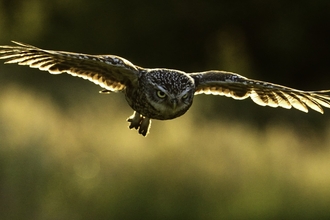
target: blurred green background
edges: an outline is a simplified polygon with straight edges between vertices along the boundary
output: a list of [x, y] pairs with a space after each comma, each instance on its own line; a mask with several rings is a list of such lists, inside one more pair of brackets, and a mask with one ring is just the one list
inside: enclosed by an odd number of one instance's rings
[[[202, 95], [195, 97], [193, 108], [183, 116], [173, 121], [153, 121], [150, 135], [146, 138], [128, 129], [125, 120], [132, 113], [122, 94], [99, 95], [99, 87], [87, 81], [65, 75], [53, 76], [44, 72], [15, 65], [0, 64], [0, 219], [237, 219], [330, 219], [330, 111], [326, 109], [324, 115], [313, 112], [307, 114], [294, 110], [276, 109], [257, 106], [251, 100], [237, 101], [222, 97]], [[189, 72], [213, 69], [232, 71], [248, 77], [306, 90], [330, 89], [330, 42], [330, 0], [267, 0], [194, 0], [190, 1], [120, 0], [52, 0], [0, 0], [0, 45], [10, 44], [10, 40], [25, 42], [42, 48], [94, 54], [113, 54], [121, 56], [140, 66], [174, 68]]]

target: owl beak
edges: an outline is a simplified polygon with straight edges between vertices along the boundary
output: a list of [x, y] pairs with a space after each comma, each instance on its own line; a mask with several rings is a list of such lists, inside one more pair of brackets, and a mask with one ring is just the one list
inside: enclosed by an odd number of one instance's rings
[[178, 100], [177, 99], [173, 99], [171, 100], [172, 108], [175, 110], [176, 109], [178, 104]]

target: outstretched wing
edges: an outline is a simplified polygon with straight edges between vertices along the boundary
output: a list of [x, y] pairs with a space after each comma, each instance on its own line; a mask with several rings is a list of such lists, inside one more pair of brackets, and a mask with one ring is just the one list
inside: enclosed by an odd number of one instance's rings
[[323, 114], [323, 107], [330, 108], [330, 90], [316, 91], [302, 91], [279, 85], [262, 81], [252, 80], [234, 73], [219, 71], [206, 71], [208, 72], [192, 73], [189, 75], [194, 78], [196, 83], [196, 90], [195, 94], [199, 94], [203, 93], [205, 94], [222, 95], [240, 100], [250, 97], [254, 102], [262, 106], [278, 107], [279, 106], [288, 109], [293, 107], [304, 112], [308, 112], [308, 107]]
[[61, 51], [45, 50], [29, 45], [12, 41], [18, 45], [12, 46], [0, 46], [0, 59], [5, 59], [7, 63], [16, 63], [20, 65], [27, 65], [33, 68], [37, 68], [44, 71], [47, 71], [53, 74], [67, 73], [71, 75], [80, 77], [91, 81], [109, 91], [119, 91], [124, 89], [129, 84], [136, 84], [139, 76], [139, 69], [126, 59], [112, 55], [90, 55], [77, 53], [73, 53]]

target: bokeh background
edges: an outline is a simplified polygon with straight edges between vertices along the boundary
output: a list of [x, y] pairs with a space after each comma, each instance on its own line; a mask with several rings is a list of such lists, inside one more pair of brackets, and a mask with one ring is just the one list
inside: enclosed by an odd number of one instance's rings
[[[199, 95], [195, 98], [193, 107], [184, 116], [172, 121], [153, 121], [150, 135], [146, 138], [128, 129], [125, 120], [132, 113], [122, 94], [101, 95], [97, 86], [87, 81], [66, 75], [53, 76], [45, 72], [18, 66], [0, 64], [0, 219], [51, 219], [294, 219], [330, 219], [330, 110], [326, 110], [324, 115], [314, 112], [307, 114], [298, 111], [256, 106], [251, 100], [237, 101], [218, 96]], [[25, 42], [42, 48], [96, 54], [113, 54], [121, 56], [142, 67], [163, 67], [183, 70], [188, 72], [215, 69], [231, 71], [252, 78], [269, 81], [304, 90], [330, 89], [330, 1], [326, 0], [190, 0], [170, 0], [166, 1], [144, 0], [51, 0], [0, 0], [0, 45], [10, 44], [10, 40]]]

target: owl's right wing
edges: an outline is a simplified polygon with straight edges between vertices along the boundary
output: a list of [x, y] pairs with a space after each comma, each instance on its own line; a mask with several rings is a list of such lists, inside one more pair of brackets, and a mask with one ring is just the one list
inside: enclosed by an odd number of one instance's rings
[[102, 87], [107, 91], [121, 91], [129, 84], [133, 85], [136, 83], [139, 76], [139, 68], [124, 58], [112, 55], [91, 55], [61, 51], [45, 50], [29, 45], [12, 41], [18, 45], [12, 46], [0, 46], [0, 59], [5, 59], [7, 63], [16, 63], [20, 65], [27, 65], [33, 68], [37, 68], [43, 71], [47, 71], [53, 74], [67, 73], [71, 75], [80, 77], [88, 80]]
[[194, 78], [196, 86], [195, 94], [199, 94], [203, 93], [205, 94], [222, 95], [240, 100], [250, 97], [255, 103], [262, 106], [281, 107], [288, 109], [293, 107], [304, 112], [308, 112], [307, 106], [316, 111], [323, 113], [323, 107], [330, 108], [330, 90], [316, 91], [302, 91], [271, 83], [249, 79], [234, 73], [219, 71], [205, 71], [207, 72], [191, 73], [190, 76]]

